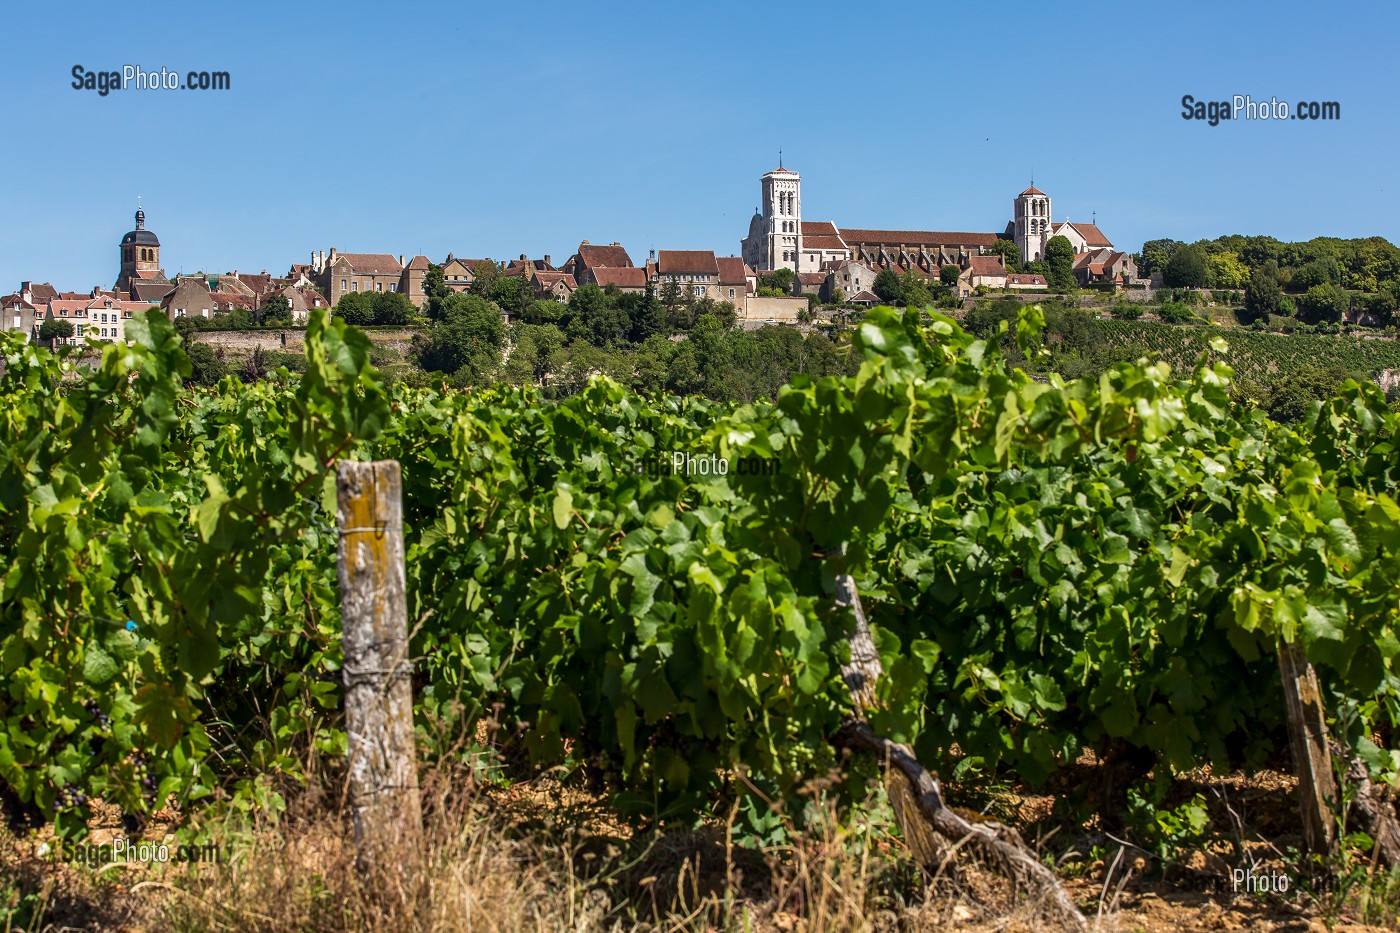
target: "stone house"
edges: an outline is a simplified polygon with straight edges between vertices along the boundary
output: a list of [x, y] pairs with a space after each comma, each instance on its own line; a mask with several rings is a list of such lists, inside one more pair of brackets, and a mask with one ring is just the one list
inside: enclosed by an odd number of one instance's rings
[[203, 279], [194, 277], [179, 277], [174, 289], [162, 299], [161, 307], [172, 320], [183, 316], [197, 316], [207, 318], [213, 317], [215, 304], [212, 294]]
[[616, 240], [608, 245], [594, 245], [585, 239], [580, 244], [577, 250], [563, 265], [560, 271], [566, 272], [574, 276], [576, 281], [582, 284], [586, 281], [591, 281], [589, 271], [606, 268], [612, 269], [635, 268], [634, 264], [626, 250]]
[[529, 280], [532, 291], [537, 300], [551, 300], [566, 304], [577, 287], [574, 277], [567, 273], [557, 271], [535, 270]]

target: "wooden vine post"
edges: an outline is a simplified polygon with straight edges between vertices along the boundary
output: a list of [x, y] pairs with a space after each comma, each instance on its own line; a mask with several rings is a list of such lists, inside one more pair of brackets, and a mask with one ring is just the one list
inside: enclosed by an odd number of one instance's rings
[[1279, 639], [1279, 660], [1291, 746], [1298, 782], [1304, 841], [1308, 852], [1325, 855], [1334, 852], [1337, 840], [1333, 815], [1337, 792], [1332, 766], [1324, 708], [1315, 671], [1299, 646]]
[[422, 822], [414, 740], [412, 683], [408, 646], [400, 463], [393, 461], [359, 462], [343, 460], [337, 466], [339, 542], [339, 579], [342, 613], [343, 672], [349, 764], [349, 790], [357, 852], [362, 865], [399, 865], [409, 872], [419, 850]]

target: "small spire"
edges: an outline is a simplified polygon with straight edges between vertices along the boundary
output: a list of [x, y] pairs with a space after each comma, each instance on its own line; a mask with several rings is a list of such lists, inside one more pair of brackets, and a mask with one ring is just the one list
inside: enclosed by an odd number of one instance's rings
[[783, 157], [782, 150], [780, 147], [779, 154], [780, 158], [779, 159], [779, 165], [780, 169], [784, 167], [783, 162]]

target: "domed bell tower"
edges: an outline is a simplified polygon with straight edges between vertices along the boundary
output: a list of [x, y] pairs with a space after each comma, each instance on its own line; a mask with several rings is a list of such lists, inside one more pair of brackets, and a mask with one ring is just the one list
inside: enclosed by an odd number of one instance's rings
[[134, 283], [140, 281], [163, 282], [164, 278], [160, 265], [160, 242], [154, 233], [146, 229], [144, 211], [138, 208], [135, 214], [135, 229], [125, 234], [120, 243], [120, 272], [115, 286], [118, 291], [129, 291]]

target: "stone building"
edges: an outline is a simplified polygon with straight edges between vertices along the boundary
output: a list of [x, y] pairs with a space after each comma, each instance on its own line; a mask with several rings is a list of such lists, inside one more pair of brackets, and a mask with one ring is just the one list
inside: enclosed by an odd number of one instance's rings
[[478, 276], [482, 265], [496, 270], [496, 264], [490, 259], [469, 259], [459, 258], [449, 253], [443, 265], [444, 285], [455, 294], [462, 294], [468, 292]]
[[577, 283], [572, 275], [560, 271], [534, 270], [528, 280], [535, 298], [539, 300], [551, 300], [566, 304], [577, 287]]
[[344, 294], [360, 292], [403, 292], [415, 306], [420, 306], [424, 298], [423, 284], [430, 262], [425, 256], [415, 256], [406, 263], [404, 255], [361, 253], [341, 253], [333, 246], [328, 255], [323, 251], [314, 254], [308, 276], [319, 292], [334, 306]]
[[911, 270], [928, 278], [936, 278], [943, 264], [966, 265], [971, 257], [985, 253], [1000, 237], [994, 233], [954, 232], [845, 228], [828, 221], [803, 221], [801, 214], [801, 175], [781, 166], [761, 177], [762, 201], [750, 222], [749, 232], [740, 245], [744, 261], [760, 273], [786, 268], [800, 275], [823, 272], [832, 261], [856, 260], [878, 269], [891, 268], [900, 273]]
[[825, 279], [820, 296], [822, 301], [834, 301], [838, 290], [845, 299], [850, 300], [861, 293], [872, 289], [878, 271], [865, 263], [857, 260], [841, 259], [827, 262]]
[[195, 316], [209, 318], [213, 316], [215, 304], [211, 291], [203, 278], [178, 276], [174, 289], [162, 299], [161, 307], [171, 320], [185, 316]]
[[625, 293], [645, 293], [647, 286], [647, 276], [645, 268], [635, 267], [627, 267], [589, 266], [581, 274], [582, 278], [577, 280], [579, 285], [594, 284], [601, 288], [613, 286]]
[[561, 266], [561, 271], [571, 274], [581, 284], [589, 280], [591, 271], [605, 268], [612, 269], [636, 268], [626, 250], [616, 240], [609, 245], [594, 245], [585, 240], [580, 243], [577, 251]]
[[[666, 283], [674, 283], [694, 299], [705, 298], [728, 301], [742, 300], [744, 292], [737, 290], [742, 287], [742, 274], [739, 283], [730, 282], [722, 283], [719, 263], [713, 251], [705, 250], [654, 250], [654, 258], [647, 260], [646, 271], [648, 283], [660, 294]], [[729, 297], [729, 291], [734, 291], [738, 298]], [[733, 279], [733, 268], [731, 264], [729, 277]]]

